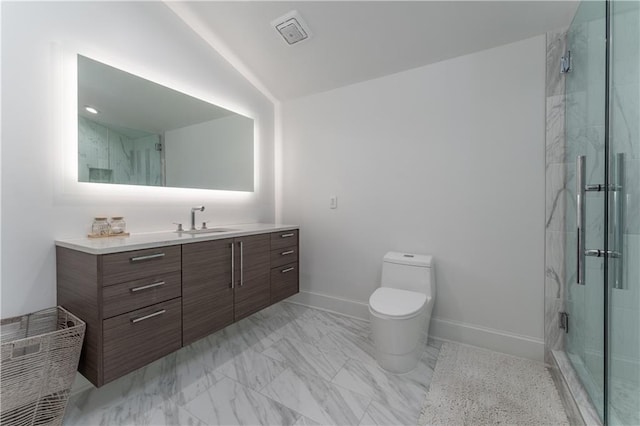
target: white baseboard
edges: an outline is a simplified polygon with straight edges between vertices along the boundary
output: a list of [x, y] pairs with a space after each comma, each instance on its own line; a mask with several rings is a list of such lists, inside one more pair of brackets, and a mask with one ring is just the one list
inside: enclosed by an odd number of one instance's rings
[[430, 333], [433, 337], [446, 340], [463, 343], [507, 354], [530, 359], [541, 362], [544, 362], [544, 340], [499, 330], [455, 321], [436, 317], [431, 318]]
[[336, 313], [369, 321], [369, 313], [367, 304], [347, 299], [344, 299], [312, 292], [300, 291], [299, 293], [287, 299], [287, 301]]
[[[507, 354], [526, 358], [541, 362], [544, 360], [544, 340], [499, 330], [436, 317], [431, 317], [430, 334], [433, 338], [467, 344]], [[288, 301], [365, 320], [369, 320], [368, 304], [312, 292], [302, 291], [286, 300]]]

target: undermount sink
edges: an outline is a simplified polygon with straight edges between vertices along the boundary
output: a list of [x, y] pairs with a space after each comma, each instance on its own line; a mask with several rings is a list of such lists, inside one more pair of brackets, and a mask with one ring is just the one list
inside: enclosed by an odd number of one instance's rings
[[235, 231], [235, 229], [231, 228], [208, 228], [204, 229], [189, 230], [179, 231], [174, 231], [178, 233], [191, 234], [199, 234], [214, 233], [218, 233]]

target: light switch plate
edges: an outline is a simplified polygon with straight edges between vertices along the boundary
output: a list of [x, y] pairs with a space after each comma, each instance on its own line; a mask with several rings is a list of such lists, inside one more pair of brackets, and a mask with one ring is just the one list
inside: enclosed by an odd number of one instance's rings
[[330, 209], [336, 209], [337, 207], [337, 196], [331, 196], [330, 199]]

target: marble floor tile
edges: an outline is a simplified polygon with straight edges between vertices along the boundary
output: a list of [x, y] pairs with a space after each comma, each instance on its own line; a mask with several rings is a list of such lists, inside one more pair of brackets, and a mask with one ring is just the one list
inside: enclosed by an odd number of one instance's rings
[[259, 391], [274, 379], [287, 368], [287, 364], [283, 362], [255, 351], [251, 349], [247, 349], [222, 365], [216, 371], [254, 390]]
[[[143, 368], [99, 388], [92, 388], [71, 397], [65, 418], [65, 424], [74, 425], [111, 424], [166, 424], [159, 421], [158, 415], [163, 409], [170, 418], [172, 410], [177, 412], [169, 402], [178, 403], [187, 401], [198, 395], [225, 376], [208, 370], [199, 362], [200, 356], [192, 348], [187, 347], [154, 362]], [[150, 422], [144, 423], [150, 418], [157, 419]]]
[[251, 320], [252, 317], [248, 317], [234, 324], [236, 335], [236, 338], [243, 342], [246, 346], [259, 352], [269, 346], [274, 342], [279, 340], [282, 337], [280, 333], [272, 331], [265, 327], [261, 324]]
[[306, 417], [304, 416], [300, 416], [300, 417], [293, 426], [322, 426], [322, 424]]
[[129, 401], [134, 401], [138, 404], [144, 407], [150, 407], [166, 399], [166, 389], [158, 387], [162, 382], [161, 372], [163, 360], [159, 360], [99, 388], [93, 387], [78, 394], [71, 396], [68, 405], [77, 407], [81, 411], [86, 413], [96, 411], [106, 407], [115, 407], [120, 405]]
[[420, 410], [434, 370], [428, 365], [429, 357], [425, 355], [421, 359], [417, 367], [409, 373], [398, 375], [387, 372], [377, 365], [362, 362], [352, 359], [347, 362], [334, 378], [332, 382], [341, 386], [369, 397], [395, 410], [405, 410], [413, 415]]
[[370, 337], [370, 326], [369, 322], [358, 319], [322, 311], [314, 310], [315, 314], [314, 316], [308, 315], [309, 319], [323, 325], [326, 332], [331, 332], [343, 334], [347, 336], [355, 335], [365, 339]]
[[306, 343], [313, 344], [326, 336], [329, 331], [325, 325], [320, 321], [308, 315], [304, 315], [290, 321], [282, 326], [277, 332], [284, 336]]
[[330, 381], [342, 367], [348, 358], [340, 352], [326, 352], [319, 349], [315, 346], [287, 338], [283, 338], [265, 350], [263, 354], [273, 358], [282, 362], [286, 362], [290, 367], [315, 375]]
[[242, 320], [267, 330], [272, 333], [279, 333], [282, 328], [294, 320], [290, 313], [293, 310], [287, 306], [291, 304], [289, 304], [282, 302], [281, 303], [268, 307]]
[[369, 414], [367, 411], [359, 423], [360, 426], [377, 426], [376, 423]]
[[299, 418], [300, 414], [259, 393], [240, 384], [229, 378], [224, 378], [194, 399], [183, 406], [184, 409], [208, 425], [293, 425]]
[[439, 354], [441, 343], [438, 344], [438, 346], [434, 346], [430, 340], [429, 343], [426, 347], [424, 354], [423, 353], [424, 360], [429, 367], [433, 370], [437, 361]]
[[104, 426], [123, 426], [127, 425], [136, 426], [147, 426], [166, 425], [205, 426], [205, 423], [178, 406], [174, 401], [162, 401], [157, 404], [149, 406], [141, 406], [134, 403], [123, 403], [114, 407], [105, 407], [91, 412], [87, 415], [76, 407], [69, 407], [65, 416], [64, 425], [91, 426], [97, 425]]
[[420, 413], [413, 410], [401, 410], [393, 409], [379, 402], [374, 400], [367, 409], [367, 412], [360, 423], [360, 425], [373, 426], [402, 425], [410, 425], [412, 426], [416, 424]]
[[288, 315], [291, 319], [295, 319], [300, 318], [306, 315], [313, 315], [317, 312], [322, 312], [318, 310], [307, 306], [301, 305], [294, 303], [289, 303], [285, 302], [285, 303], [278, 304], [282, 311]]
[[203, 361], [209, 369], [216, 369], [244, 351], [250, 349], [260, 352], [281, 338], [281, 335], [247, 321], [243, 320], [238, 323], [233, 324], [193, 344], [204, 354]]
[[222, 374], [217, 374], [207, 366], [206, 361], [205, 352], [197, 348], [197, 345], [190, 345], [155, 362], [158, 371], [157, 376], [153, 383], [157, 383], [159, 394], [163, 399], [173, 398], [177, 401], [183, 401], [192, 398], [193, 394], [199, 393], [201, 389], [206, 388], [212, 385], [222, 378]]
[[227, 376], [224, 375], [216, 371], [205, 368], [206, 369], [201, 370], [201, 376], [197, 379], [193, 376], [188, 380], [181, 380], [182, 385], [171, 399], [180, 405], [183, 405], [197, 397], [211, 387]]
[[331, 383], [316, 376], [292, 369], [288, 369], [262, 390], [263, 394], [313, 420], [322, 424], [358, 424], [370, 402], [370, 398]]
[[372, 339], [354, 335], [348, 335], [345, 333], [338, 333], [332, 332], [327, 334], [321, 339], [316, 342], [317, 347], [324, 351], [341, 352], [347, 357], [361, 361], [377, 365], [375, 358], [375, 349]]
[[405, 375], [395, 376], [381, 370], [375, 361], [373, 344], [368, 334], [368, 323], [299, 305], [279, 303], [192, 344], [98, 389], [93, 388], [71, 397], [64, 420], [64, 425], [139, 425], [286, 424], [310, 425], [323, 424], [404, 424], [418, 412], [422, 398], [431, 380], [432, 368], [439, 352], [436, 341], [426, 347], [419, 367]]

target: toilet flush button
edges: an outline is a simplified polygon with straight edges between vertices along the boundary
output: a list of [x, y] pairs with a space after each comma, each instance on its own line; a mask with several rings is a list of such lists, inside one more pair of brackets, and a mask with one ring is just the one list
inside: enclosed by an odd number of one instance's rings
[[403, 257], [412, 258], [414, 257], [414, 255], [408, 254], [404, 254]]

